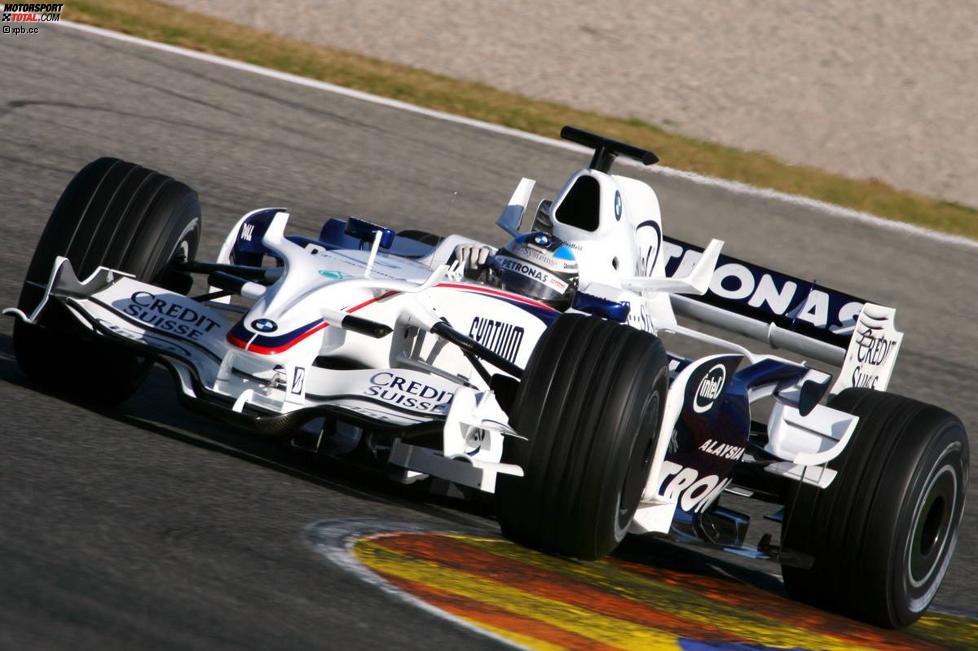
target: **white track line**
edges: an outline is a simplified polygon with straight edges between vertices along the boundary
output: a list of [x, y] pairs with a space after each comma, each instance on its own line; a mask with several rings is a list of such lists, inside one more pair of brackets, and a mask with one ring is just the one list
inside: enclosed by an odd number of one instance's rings
[[[53, 24], [115, 40], [154, 49], [189, 58], [364, 101], [527, 141], [581, 153], [590, 153], [589, 149], [566, 141], [554, 139], [498, 125], [426, 108], [400, 101], [231, 59], [152, 41], [117, 32], [70, 21], [63, 21]], [[978, 241], [960, 236], [942, 233], [911, 224], [884, 219], [874, 215], [802, 196], [757, 187], [734, 181], [720, 179], [658, 165], [647, 169], [652, 173], [670, 177], [677, 177], [696, 184], [719, 188], [730, 193], [760, 198], [808, 208], [825, 216], [850, 220], [893, 231], [972, 249], [978, 249]], [[642, 167], [639, 163], [623, 160], [627, 164]]]

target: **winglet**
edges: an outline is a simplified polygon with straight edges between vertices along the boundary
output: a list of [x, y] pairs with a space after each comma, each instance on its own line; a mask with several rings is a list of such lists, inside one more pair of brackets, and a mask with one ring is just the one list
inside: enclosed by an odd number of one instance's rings
[[533, 189], [535, 185], [535, 181], [526, 177], [522, 178], [505, 208], [496, 223], [512, 237], [516, 237], [520, 234], [519, 229], [528, 203]]
[[713, 239], [703, 252], [693, 268], [686, 276], [679, 278], [675, 277], [667, 278], [633, 277], [623, 280], [622, 284], [624, 288], [642, 292], [663, 292], [677, 294], [691, 294], [704, 295], [709, 289], [724, 241]]

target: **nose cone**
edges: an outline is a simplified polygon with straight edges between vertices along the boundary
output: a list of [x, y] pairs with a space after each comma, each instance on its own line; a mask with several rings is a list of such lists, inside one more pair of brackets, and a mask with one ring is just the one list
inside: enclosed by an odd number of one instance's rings
[[228, 332], [227, 339], [229, 343], [248, 352], [260, 355], [277, 355], [289, 352], [327, 327], [327, 322], [321, 318], [316, 318], [304, 323], [282, 327], [275, 320], [265, 317], [251, 319], [247, 316], [242, 319]]

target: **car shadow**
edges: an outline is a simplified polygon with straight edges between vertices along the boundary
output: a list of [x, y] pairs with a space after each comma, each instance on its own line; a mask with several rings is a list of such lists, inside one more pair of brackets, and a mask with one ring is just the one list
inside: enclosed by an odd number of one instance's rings
[[[209, 451], [252, 463], [351, 497], [396, 506], [405, 510], [446, 520], [450, 525], [494, 536], [499, 534], [491, 498], [467, 500], [432, 493], [427, 483], [404, 485], [386, 479], [381, 472], [368, 470], [321, 457], [293, 447], [283, 440], [263, 437], [185, 410], [178, 402], [170, 375], [162, 367], [155, 367], [138, 393], [118, 406], [106, 408], [80, 403], [70, 395], [49, 393], [21, 373], [14, 358], [12, 337], [0, 332], [0, 380], [71, 404], [119, 423]], [[784, 596], [781, 580], [769, 573], [702, 553], [698, 550], [649, 537], [628, 537], [615, 553], [617, 559], [672, 571], [720, 579], [735, 580], [779, 596]]]
[[24, 375], [18, 367], [14, 354], [12, 338], [8, 333], [0, 333], [0, 380], [86, 410], [101, 417], [210, 451], [247, 461], [320, 486], [359, 498], [388, 503], [419, 512], [432, 513], [465, 526], [473, 526], [472, 516], [484, 518], [493, 517], [489, 502], [469, 502], [432, 494], [422, 486], [398, 484], [384, 478], [382, 473], [359, 467], [354, 467], [292, 447], [285, 440], [257, 435], [245, 429], [211, 419], [187, 410], [179, 403], [171, 376], [166, 370], [158, 366], [153, 368], [142, 387], [130, 398], [117, 406], [105, 407], [80, 401], [69, 393], [49, 391]]

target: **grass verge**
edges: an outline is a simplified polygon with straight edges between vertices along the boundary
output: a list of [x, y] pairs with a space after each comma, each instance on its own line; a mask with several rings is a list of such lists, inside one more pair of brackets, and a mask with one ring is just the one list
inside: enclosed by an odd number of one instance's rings
[[479, 83], [462, 81], [397, 64], [285, 38], [176, 8], [154, 0], [76, 0], [66, 5], [66, 18], [169, 44], [215, 54], [428, 107], [556, 138], [562, 125], [569, 124], [654, 150], [669, 167], [811, 197], [884, 217], [978, 240], [978, 210], [897, 189], [877, 180], [851, 179], [810, 167], [790, 165], [766, 153], [744, 151], [672, 133], [638, 120], [610, 117], [501, 91]]

